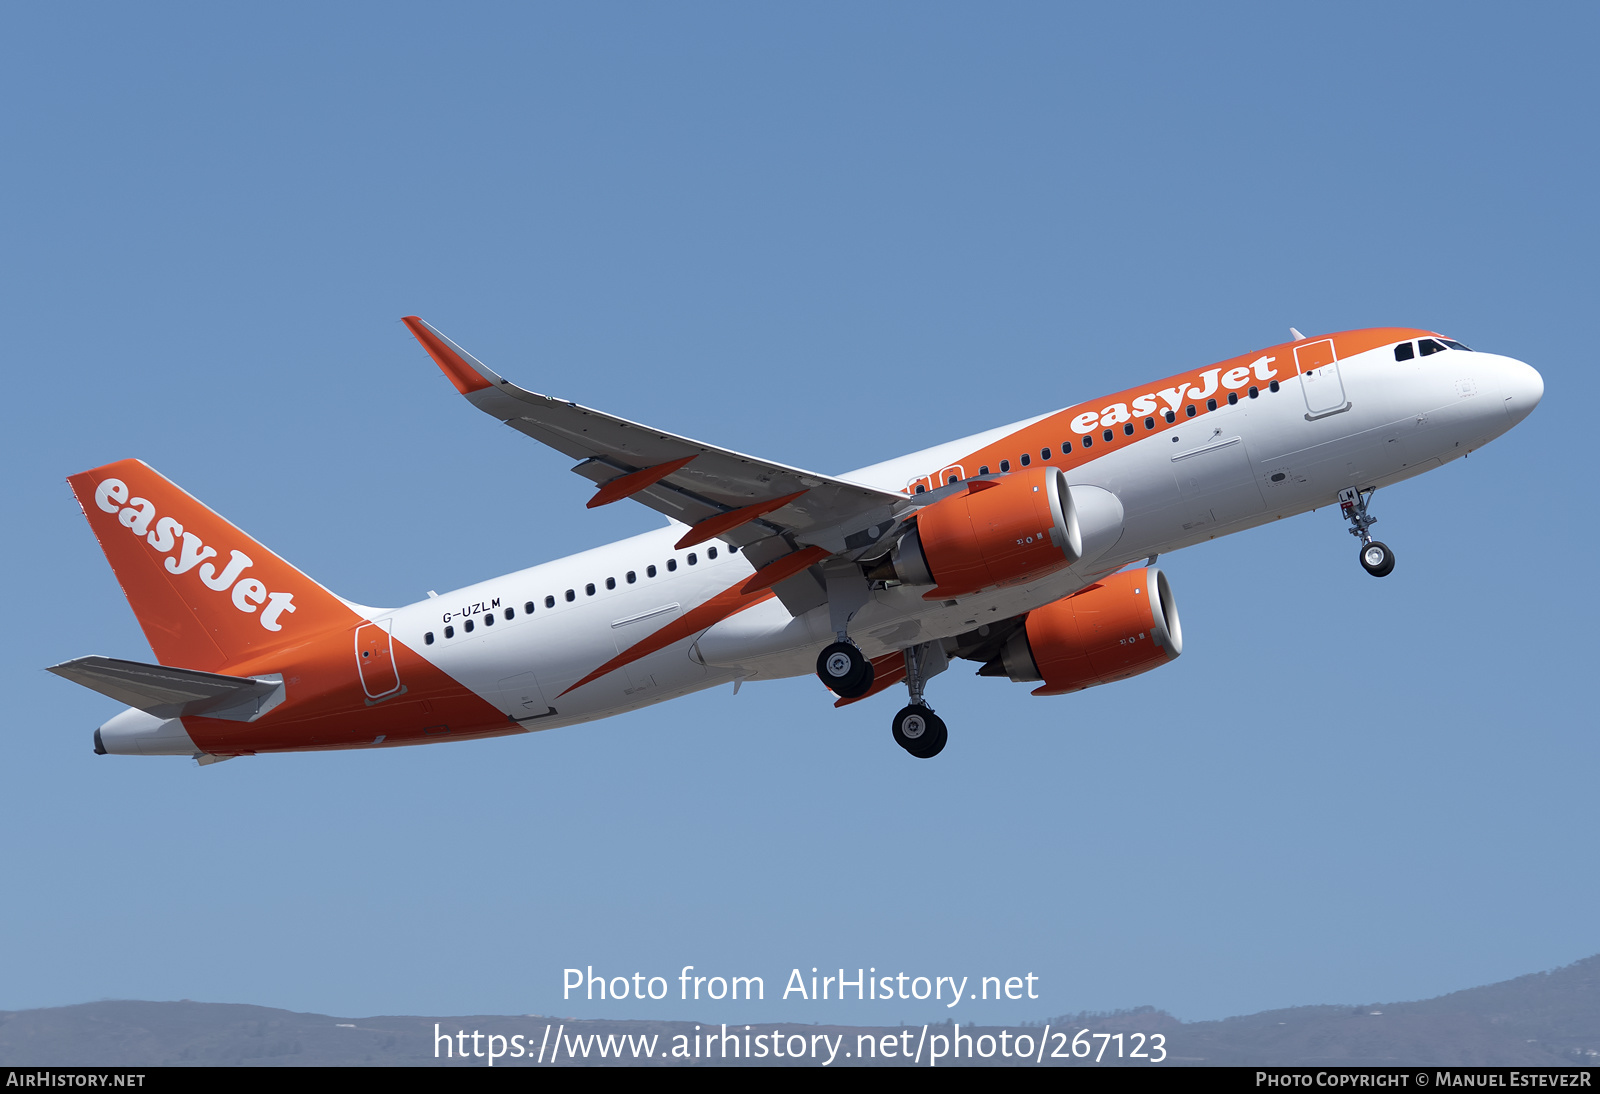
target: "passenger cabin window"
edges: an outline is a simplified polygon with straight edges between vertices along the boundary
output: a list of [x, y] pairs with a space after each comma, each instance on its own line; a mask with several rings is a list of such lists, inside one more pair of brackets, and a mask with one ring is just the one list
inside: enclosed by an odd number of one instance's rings
[[985, 475], [985, 476], [990, 474], [990, 469], [988, 465], [981, 465], [979, 471], [980, 475]]
[[[1280, 390], [1280, 385], [1278, 380], [1274, 379], [1269, 384], [1269, 390], [1275, 393]], [[1169, 416], [1169, 422], [1171, 419], [1170, 414]]]
[[1135, 428], [1132, 422], [1124, 423], [1123, 430], [1125, 435], [1131, 436], [1135, 433]]
[[1415, 349], [1414, 344], [1408, 341], [1395, 346], [1394, 353], [1396, 362], [1401, 361], [1410, 360], [1415, 357]]
[[1207, 400], [1207, 411], [1215, 411], [1219, 405], [1214, 397]]
[[470, 619], [464, 620], [463, 628], [464, 632], [471, 633], [474, 629], [474, 620]]
[[648, 577], [653, 578], [657, 576], [657, 567], [653, 564], [649, 564], [646, 571]]
[[1147, 417], [1144, 422], [1146, 430], [1150, 430], [1154, 428], [1154, 419], [1151, 417]]
[[925, 492], [927, 490], [923, 484], [918, 484], [915, 489], [915, 493], [920, 494]]
[[1010, 471], [1010, 461], [1006, 459], [1002, 459], [999, 464], [1001, 473], [1006, 473]]
[[1187, 404], [1185, 411], [1187, 417], [1194, 417], [1197, 411], [1195, 404]]
[[1228, 396], [1227, 400], [1230, 405], [1236, 405], [1238, 401], [1238, 392], [1230, 392]]
[[1031, 461], [1031, 456], [1027, 453], [1023, 453], [1020, 457], [1020, 464], [1025, 467], [1030, 465]]
[[710, 547], [707, 551], [707, 557], [712, 560], [716, 559], [718, 554], [718, 549], [715, 547]]
[[556, 602], [554, 595], [547, 595], [545, 599], [545, 604], [547, 608], [553, 608]]
[[571, 589], [565, 591], [565, 600], [570, 603], [575, 601], [575, 590]]
[[436, 641], [433, 632], [426, 632], [424, 638], [425, 645], [432, 645]]
[[606, 588], [613, 591], [616, 587], [616, 582], [614, 577], [608, 577], [605, 582]]
[[495, 622], [495, 617], [492, 612], [484, 615], [484, 626], [492, 626]]
[[690, 552], [687, 556], [687, 561], [689, 565], [696, 565], [698, 560], [695, 552]]
[[587, 596], [593, 596], [596, 592], [596, 586], [592, 583], [587, 583], [585, 587], [585, 592]]
[[1176, 415], [1174, 411], [1169, 409], [1164, 414], [1164, 418], [1167, 423], [1170, 424], [1174, 423], [1176, 419]]
[[1085, 449], [1092, 447], [1093, 439], [1089, 436], [1084, 436], [1081, 438], [1082, 446]]
[[1258, 386], [1251, 386], [1248, 390], [1248, 396], [1253, 399], [1259, 397], [1260, 392]]
[[449, 639], [454, 637], [454, 630], [453, 626], [445, 626], [443, 633], [445, 638]]
[[666, 567], [669, 572], [675, 571], [677, 567], [676, 559], [668, 559], [666, 565]]
[[533, 614], [535, 610], [535, 605], [533, 601], [529, 601], [525, 603], [524, 610], [525, 614]]
[[511, 607], [507, 607], [504, 611], [504, 618], [509, 621], [513, 619], [515, 615], [515, 610]]
[[1112, 441], [1114, 436], [1113, 431], [1109, 429], [1104, 429], [1102, 436], [1104, 441], [1108, 442]]
[[628, 571], [625, 576], [626, 582], [630, 584], [636, 583], [637, 579], [637, 575], [635, 571]]
[[1048, 446], [1041, 450], [1041, 458], [1046, 461], [1051, 460], [1051, 450]]

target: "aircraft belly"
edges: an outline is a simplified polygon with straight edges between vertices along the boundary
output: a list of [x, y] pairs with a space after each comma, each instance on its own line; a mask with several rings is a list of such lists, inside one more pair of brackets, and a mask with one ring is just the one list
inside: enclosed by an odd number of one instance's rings
[[831, 640], [826, 608], [814, 609], [796, 617], [790, 615], [781, 602], [774, 598], [737, 613], [717, 623], [700, 636], [695, 648], [700, 659], [709, 666], [743, 667], [765, 658], [797, 650], [812, 651], [806, 655], [814, 659], [816, 650]]

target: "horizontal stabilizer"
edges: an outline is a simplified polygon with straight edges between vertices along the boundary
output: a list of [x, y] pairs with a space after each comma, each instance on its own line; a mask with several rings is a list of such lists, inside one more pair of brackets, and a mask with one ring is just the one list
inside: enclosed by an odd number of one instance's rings
[[246, 722], [256, 720], [284, 700], [285, 688], [280, 674], [245, 678], [98, 656], [86, 656], [50, 667], [49, 671], [118, 701], [161, 718], [196, 716]]

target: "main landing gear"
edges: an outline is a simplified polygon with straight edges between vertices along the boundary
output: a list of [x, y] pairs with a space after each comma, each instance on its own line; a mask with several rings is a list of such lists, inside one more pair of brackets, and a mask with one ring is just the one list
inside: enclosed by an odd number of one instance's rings
[[918, 704], [905, 707], [895, 716], [892, 726], [893, 740], [913, 756], [925, 759], [934, 757], [942, 750], [948, 739], [947, 729], [943, 721], [925, 705]]
[[906, 678], [910, 704], [895, 715], [892, 725], [894, 741], [913, 756], [922, 759], [929, 759], [939, 754], [947, 744], [948, 734], [945, 724], [924, 701], [924, 690], [927, 680], [948, 667], [948, 655], [940, 642], [929, 642], [905, 648]]
[[821, 651], [816, 662], [816, 674], [828, 688], [844, 699], [859, 698], [871, 690], [874, 680], [874, 670], [870, 661], [848, 637], [848, 623], [869, 600], [870, 589], [859, 567], [852, 562], [836, 559], [823, 565], [831, 628], [837, 639]]
[[872, 664], [853, 643], [846, 641], [836, 641], [823, 649], [817, 660], [817, 675], [827, 687], [842, 698], [851, 699], [860, 697], [870, 690], [874, 681], [874, 672]]
[[1375, 492], [1375, 488], [1360, 489], [1352, 487], [1340, 491], [1339, 498], [1342, 516], [1353, 526], [1348, 530], [1361, 541], [1359, 559], [1362, 566], [1371, 576], [1384, 577], [1391, 573], [1396, 565], [1393, 551], [1385, 544], [1372, 538], [1369, 531], [1370, 526], [1376, 523], [1376, 518], [1369, 516], [1367, 511], [1368, 501]]
[[[948, 655], [940, 642], [928, 642], [906, 648], [903, 652], [910, 703], [893, 717], [892, 732], [895, 742], [913, 756], [926, 759], [939, 755], [947, 742], [948, 734], [945, 724], [926, 703], [923, 693], [927, 680], [948, 667]], [[832, 643], [821, 652], [817, 660], [817, 675], [829, 689], [842, 698], [859, 698], [872, 688], [875, 676], [872, 662], [848, 639]]]

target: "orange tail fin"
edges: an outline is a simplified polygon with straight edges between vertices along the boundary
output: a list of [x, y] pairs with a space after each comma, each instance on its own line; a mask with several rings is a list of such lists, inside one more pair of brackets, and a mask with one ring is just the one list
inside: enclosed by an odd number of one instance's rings
[[143, 463], [132, 458], [71, 476], [68, 480], [159, 662], [215, 672], [334, 626], [347, 626], [361, 619], [347, 604]]

